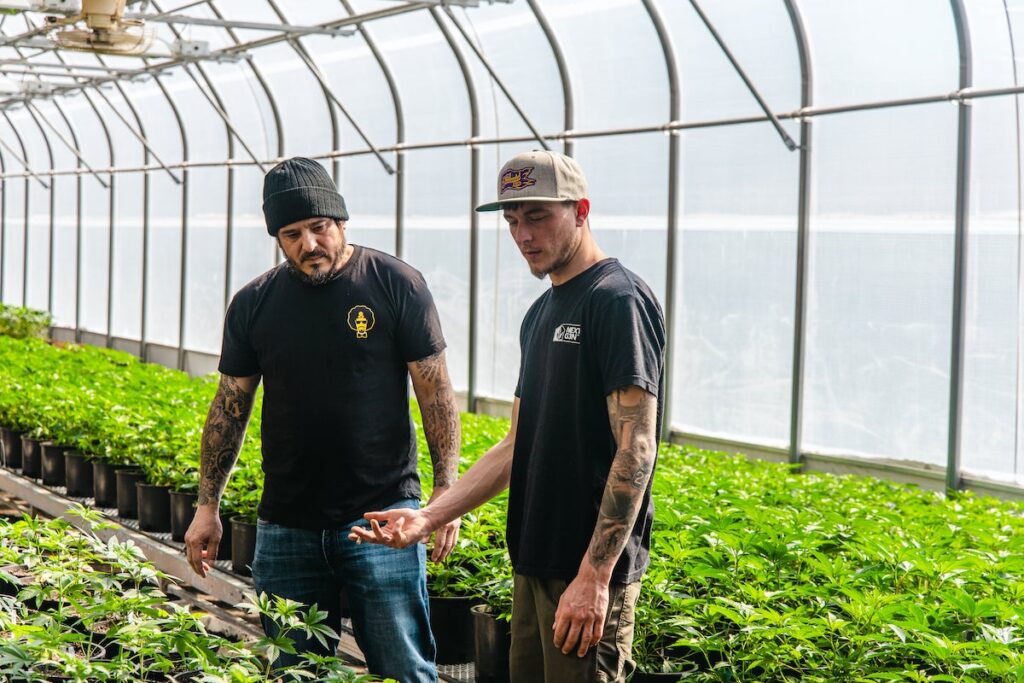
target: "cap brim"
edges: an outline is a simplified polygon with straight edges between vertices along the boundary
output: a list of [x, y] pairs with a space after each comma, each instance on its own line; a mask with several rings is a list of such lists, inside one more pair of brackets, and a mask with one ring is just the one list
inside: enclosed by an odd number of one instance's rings
[[564, 198], [542, 197], [522, 197], [520, 198], [512, 198], [488, 203], [480, 205], [475, 208], [475, 212], [490, 212], [502, 210], [503, 207], [508, 204], [518, 204], [528, 202], [545, 202], [560, 203], [564, 201], [572, 201]]

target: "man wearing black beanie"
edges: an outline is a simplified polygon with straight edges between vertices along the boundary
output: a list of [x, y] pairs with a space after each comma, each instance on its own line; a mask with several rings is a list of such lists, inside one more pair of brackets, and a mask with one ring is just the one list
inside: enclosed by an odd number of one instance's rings
[[[348, 210], [331, 177], [318, 162], [296, 157], [273, 167], [264, 180], [263, 207], [268, 232], [275, 237], [286, 261], [241, 288], [226, 312], [220, 364], [221, 380], [203, 431], [199, 496], [196, 515], [185, 540], [190, 565], [202, 576], [216, 558], [222, 533], [218, 503], [238, 454], [259, 383], [264, 382], [262, 425], [264, 488], [260, 506], [253, 574], [256, 590], [327, 609], [331, 628], [340, 629], [340, 593], [347, 593], [356, 638], [372, 674], [412, 683], [437, 680], [427, 606], [424, 545], [400, 553], [347, 539], [347, 529], [369, 509], [419, 508], [421, 491], [417, 470], [416, 438], [409, 412], [408, 380], [411, 376], [433, 465], [433, 500], [450, 487], [456, 478], [461, 427], [444, 357], [445, 344], [434, 303], [421, 274], [400, 260], [378, 251], [346, 242]], [[437, 532], [431, 559], [441, 562], [456, 544], [457, 520]], [[296, 643], [299, 653], [333, 654], [335, 642], [325, 648], [312, 639]], [[298, 656], [282, 654], [275, 663], [281, 669], [299, 664]], [[265, 619], [263, 628], [273, 637], [275, 626]]]

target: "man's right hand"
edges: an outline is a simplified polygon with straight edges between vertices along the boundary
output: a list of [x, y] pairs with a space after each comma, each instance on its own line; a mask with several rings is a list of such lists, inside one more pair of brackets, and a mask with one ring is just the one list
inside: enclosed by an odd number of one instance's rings
[[390, 510], [365, 513], [364, 517], [370, 521], [371, 529], [358, 526], [351, 528], [348, 538], [358, 543], [364, 541], [386, 545], [393, 548], [403, 548], [421, 542], [426, 542], [433, 530], [427, 516], [420, 510], [399, 508]]
[[217, 558], [218, 547], [223, 533], [223, 529], [220, 519], [218, 505], [198, 505], [194, 518], [185, 535], [185, 546], [188, 563], [196, 573], [204, 578]]

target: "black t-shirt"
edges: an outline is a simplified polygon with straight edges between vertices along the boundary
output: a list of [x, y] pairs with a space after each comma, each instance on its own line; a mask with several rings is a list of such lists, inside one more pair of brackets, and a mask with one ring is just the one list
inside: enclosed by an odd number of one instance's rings
[[[577, 573], [592, 537], [616, 446], [609, 419], [606, 397], [615, 390], [632, 384], [658, 397], [658, 423], [661, 417], [665, 329], [662, 309], [646, 284], [614, 259], [605, 259], [562, 285], [550, 287], [530, 308], [523, 321], [520, 335], [522, 358], [516, 395], [520, 402], [510, 487], [507, 539], [515, 572], [523, 575], [571, 580]], [[649, 483], [639, 514], [625, 548], [612, 573], [612, 582], [629, 584], [641, 577], [648, 564], [653, 507]]]
[[407, 363], [440, 352], [445, 344], [433, 300], [420, 273], [397, 258], [356, 245], [352, 255], [335, 279], [318, 287], [302, 282], [283, 264], [254, 279], [237, 293], [227, 309], [219, 371], [232, 377], [262, 374], [264, 387], [262, 431], [264, 490], [258, 511], [261, 519], [302, 529], [345, 528], [366, 511], [381, 508], [403, 498], [419, 498], [421, 491], [417, 472], [416, 441], [409, 410]]

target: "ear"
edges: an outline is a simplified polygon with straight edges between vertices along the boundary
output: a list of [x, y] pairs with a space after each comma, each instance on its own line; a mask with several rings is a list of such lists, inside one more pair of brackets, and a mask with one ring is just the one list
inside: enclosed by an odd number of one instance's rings
[[583, 226], [589, 216], [590, 208], [590, 204], [588, 198], [583, 198], [578, 201], [576, 208], [576, 225], [579, 227]]

